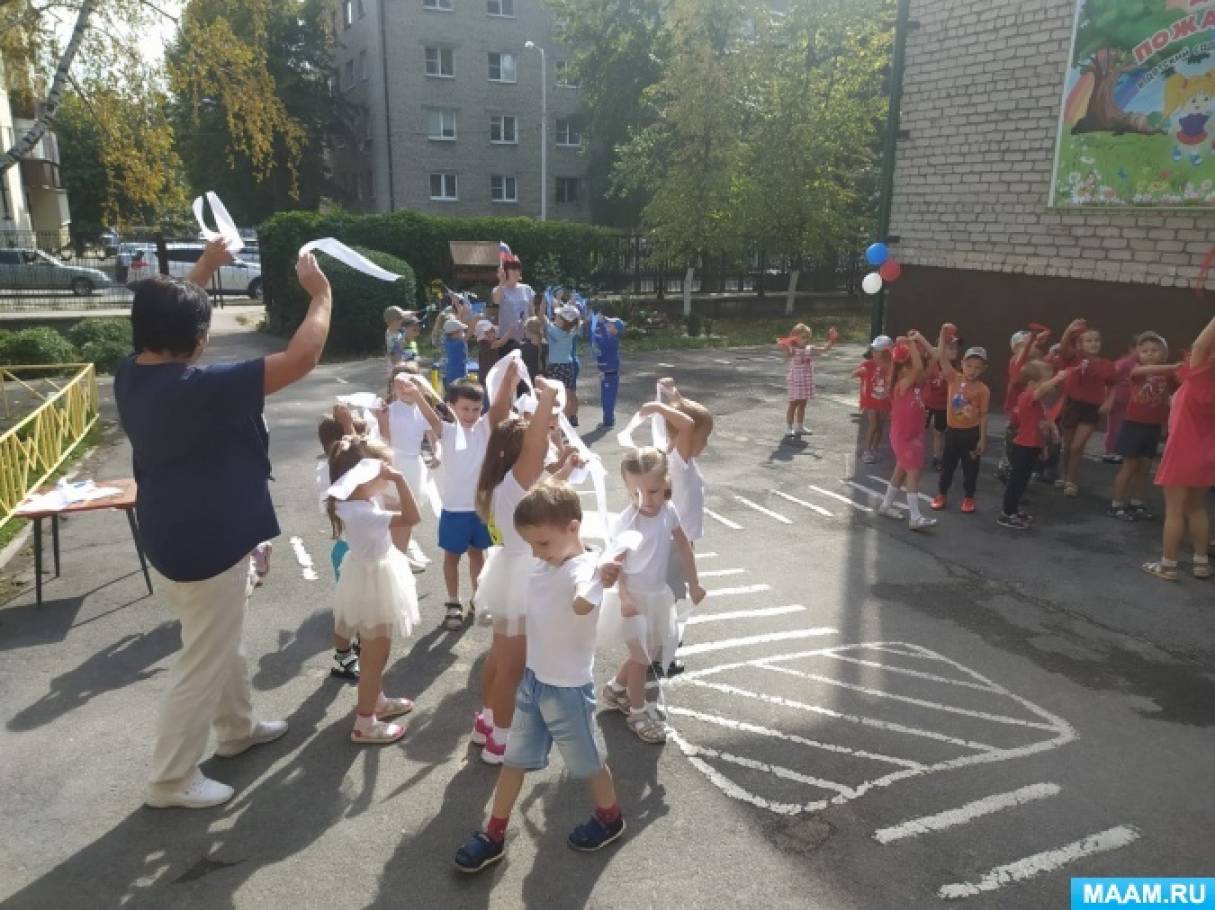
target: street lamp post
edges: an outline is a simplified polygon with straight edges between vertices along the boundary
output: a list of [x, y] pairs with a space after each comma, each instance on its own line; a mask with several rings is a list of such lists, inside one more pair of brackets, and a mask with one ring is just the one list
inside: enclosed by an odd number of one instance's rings
[[540, 217], [542, 221], [547, 220], [547, 119], [548, 115], [547, 106], [547, 78], [545, 50], [529, 39], [525, 44], [525, 48], [539, 51], [541, 62], [541, 127], [540, 131], [541, 151], [541, 194]]

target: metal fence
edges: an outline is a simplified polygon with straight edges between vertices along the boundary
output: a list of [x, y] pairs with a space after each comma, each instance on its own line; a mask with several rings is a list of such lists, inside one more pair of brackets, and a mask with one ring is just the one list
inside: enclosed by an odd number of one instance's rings
[[[203, 251], [203, 242], [196, 236], [168, 236], [157, 234], [106, 235], [102, 237], [65, 236], [60, 232], [0, 231], [0, 309], [11, 312], [128, 310], [135, 283], [158, 273], [184, 278]], [[255, 241], [240, 253], [239, 260], [217, 271], [209, 289], [217, 302], [260, 299], [262, 288], [259, 252]]]

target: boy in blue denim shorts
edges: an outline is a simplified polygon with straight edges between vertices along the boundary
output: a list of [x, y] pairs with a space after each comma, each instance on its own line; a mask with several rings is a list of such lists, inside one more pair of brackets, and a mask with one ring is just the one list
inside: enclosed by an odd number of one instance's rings
[[613, 782], [594, 725], [595, 696], [592, 673], [601, 589], [596, 580], [599, 555], [584, 548], [579, 535], [582, 512], [577, 492], [565, 483], [549, 480], [530, 490], [515, 509], [514, 524], [538, 560], [531, 577], [527, 623], [526, 670], [516, 696], [516, 708], [486, 830], [474, 834], [456, 853], [455, 862], [460, 871], [474, 873], [502, 858], [509, 817], [528, 771], [546, 768], [552, 744], [556, 743], [570, 776], [588, 780], [595, 808], [589, 821], [575, 828], [568, 837], [569, 846], [581, 851], [595, 851], [620, 838], [625, 828]]

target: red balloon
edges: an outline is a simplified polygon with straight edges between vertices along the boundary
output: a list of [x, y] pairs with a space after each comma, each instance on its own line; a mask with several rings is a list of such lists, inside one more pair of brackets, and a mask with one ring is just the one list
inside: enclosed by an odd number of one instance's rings
[[889, 259], [881, 265], [879, 269], [879, 273], [883, 280], [888, 283], [896, 281], [901, 276], [902, 266], [897, 260]]

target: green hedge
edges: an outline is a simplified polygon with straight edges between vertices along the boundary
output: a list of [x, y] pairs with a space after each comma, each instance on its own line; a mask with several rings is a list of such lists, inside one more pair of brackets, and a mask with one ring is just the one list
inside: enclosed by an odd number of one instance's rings
[[[407, 259], [419, 278], [417, 306], [424, 307], [433, 301], [425, 299], [426, 285], [436, 277], [451, 283], [449, 240], [505, 241], [524, 262], [525, 278], [536, 287], [558, 281], [584, 287], [594, 287], [600, 269], [607, 268], [618, 251], [619, 235], [611, 230], [569, 222], [544, 222], [527, 218], [465, 218], [441, 217], [406, 211], [375, 215], [291, 211], [276, 214], [258, 228], [267, 312], [267, 330], [283, 336], [291, 331], [292, 296], [299, 293], [293, 272], [298, 248], [309, 240], [330, 235], [348, 244], [365, 246]], [[335, 296], [335, 317], [344, 302]], [[328, 272], [334, 262], [326, 259], [321, 265]]]
[[130, 321], [125, 319], [85, 319], [63, 333], [51, 327], [33, 327], [12, 332], [0, 331], [0, 365], [27, 365], [92, 362], [99, 372], [112, 373], [120, 362], [132, 351]]
[[51, 327], [34, 327], [7, 333], [0, 340], [0, 364], [9, 365], [25, 365], [70, 363], [78, 361], [77, 351], [70, 341]]

